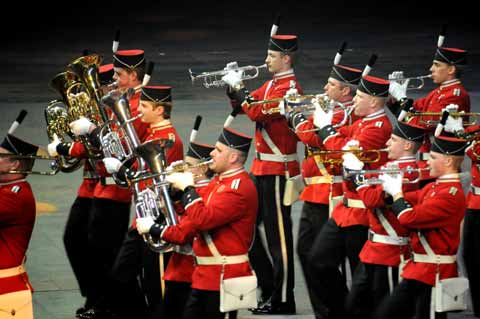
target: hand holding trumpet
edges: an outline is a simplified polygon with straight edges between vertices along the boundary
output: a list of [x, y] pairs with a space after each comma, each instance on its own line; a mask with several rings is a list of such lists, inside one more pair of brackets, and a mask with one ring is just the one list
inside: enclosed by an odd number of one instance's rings
[[312, 102], [315, 106], [315, 110], [313, 115], [314, 121], [314, 125], [321, 129], [329, 125], [331, 125], [333, 117], [333, 110], [330, 110], [326, 112], [323, 109], [316, 99], [312, 99]]

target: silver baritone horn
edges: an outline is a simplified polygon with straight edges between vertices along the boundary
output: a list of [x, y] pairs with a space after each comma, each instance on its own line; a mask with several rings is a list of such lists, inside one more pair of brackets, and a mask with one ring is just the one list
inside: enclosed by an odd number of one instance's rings
[[203, 85], [205, 88], [218, 87], [222, 87], [228, 85], [221, 78], [230, 71], [237, 71], [241, 73], [241, 80], [249, 80], [258, 77], [260, 69], [267, 68], [267, 65], [265, 64], [258, 66], [251, 66], [251, 65], [239, 67], [237, 62], [229, 62], [223, 70], [214, 71], [210, 72], [204, 72], [198, 73], [193, 71], [189, 68], [189, 73], [192, 83], [199, 79], [203, 79]]

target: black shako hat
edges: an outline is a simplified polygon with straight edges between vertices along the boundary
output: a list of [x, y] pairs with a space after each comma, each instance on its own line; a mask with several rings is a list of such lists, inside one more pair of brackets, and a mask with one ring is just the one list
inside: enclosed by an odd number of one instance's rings
[[389, 81], [380, 78], [367, 75], [362, 77], [358, 86], [358, 90], [372, 96], [387, 97], [389, 93]]
[[339, 81], [347, 84], [358, 85], [362, 76], [362, 70], [342, 65], [336, 64], [338, 65], [333, 65], [332, 70], [330, 74], [330, 78], [333, 78]]
[[440, 136], [438, 137], [434, 137], [431, 147], [431, 151], [448, 155], [463, 156], [467, 145], [467, 141], [462, 139], [452, 137]]
[[466, 59], [467, 51], [462, 49], [454, 48], [441, 47], [437, 47], [437, 49], [435, 53], [434, 60], [454, 65], [463, 65], [467, 64]]
[[117, 51], [113, 54], [114, 66], [116, 67], [128, 69], [133, 69], [143, 65], [145, 65], [144, 50], [134, 49], [132, 50], [121, 50]]
[[411, 124], [408, 124], [404, 122], [400, 121], [395, 121], [394, 126], [392, 133], [393, 134], [407, 140], [415, 142], [422, 143], [424, 139], [425, 135], [425, 130], [423, 127]]
[[245, 153], [248, 153], [252, 139], [253, 138], [237, 131], [224, 127], [217, 141], [230, 147], [241, 151]]
[[114, 70], [114, 66], [115, 65], [111, 64], [100, 65], [98, 74], [100, 85], [106, 85], [112, 82], [113, 82]]
[[297, 51], [298, 47], [298, 39], [296, 35], [273, 35], [270, 39], [268, 45], [268, 49], [273, 51], [277, 51], [285, 53], [288, 53]]
[[38, 146], [31, 144], [16, 137], [8, 133], [0, 146], [5, 149], [13, 153], [13, 154], [22, 155], [33, 155], [37, 154]]
[[170, 86], [144, 86], [146, 87], [142, 87], [140, 100], [145, 101], [149, 101], [157, 103], [164, 102], [170, 102], [172, 101], [172, 97], [171, 93], [172, 87]]
[[210, 145], [191, 142], [188, 147], [188, 150], [186, 156], [201, 160], [208, 160], [211, 158], [210, 154], [215, 148], [214, 146]]

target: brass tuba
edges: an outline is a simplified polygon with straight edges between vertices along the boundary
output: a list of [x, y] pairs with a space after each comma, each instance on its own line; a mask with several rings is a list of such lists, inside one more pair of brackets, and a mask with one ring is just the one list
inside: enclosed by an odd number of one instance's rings
[[[61, 97], [61, 100], [55, 100], [50, 102], [44, 110], [44, 114], [47, 126], [47, 134], [50, 142], [54, 141], [54, 134], [63, 142], [71, 140], [76, 140], [70, 129], [69, 124], [75, 116], [73, 112], [80, 112], [71, 104], [75, 104], [70, 99], [68, 95], [69, 89], [77, 86], [78, 82], [74, 74], [67, 72], [63, 72], [56, 75], [50, 82], [50, 87], [59, 93]], [[72, 172], [79, 168], [83, 165], [83, 160], [78, 158], [74, 158], [63, 156], [58, 156], [58, 162], [60, 171], [65, 172]]]
[[[169, 185], [165, 179], [165, 171], [167, 166], [165, 149], [171, 146], [172, 141], [167, 139], [157, 139], [142, 144], [135, 149], [135, 153], [143, 159], [147, 164], [153, 177], [150, 179], [153, 183], [152, 188], [148, 187], [141, 191], [135, 188], [136, 194], [135, 203], [137, 218], [151, 216], [154, 220], [163, 215], [168, 226], [177, 225], [177, 216], [171, 199], [169, 193]], [[173, 246], [171, 244], [161, 240], [157, 241], [148, 234], [143, 236], [150, 249], [156, 252], [164, 252]]]

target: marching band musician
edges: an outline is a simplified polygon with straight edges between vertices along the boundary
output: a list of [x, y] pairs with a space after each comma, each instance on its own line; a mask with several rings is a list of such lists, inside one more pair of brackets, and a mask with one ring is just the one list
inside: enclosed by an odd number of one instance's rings
[[[428, 161], [431, 176], [437, 180], [416, 191], [404, 193], [402, 189], [402, 174], [393, 175], [385, 174], [380, 175], [384, 191], [393, 197], [392, 211], [397, 217], [401, 225], [410, 230], [410, 245], [412, 253], [412, 257], [405, 266], [402, 274], [403, 280], [394, 289], [390, 296], [383, 301], [378, 309], [377, 318], [406, 318], [415, 314], [415, 318], [420, 319], [430, 318], [431, 296], [432, 287], [436, 285], [436, 275], [439, 274], [439, 279], [451, 278], [457, 276], [456, 256], [460, 240], [460, 226], [466, 206], [464, 194], [459, 174], [466, 146], [466, 141], [451, 137], [438, 136], [434, 138]], [[446, 312], [435, 314], [435, 318], [447, 318]]]
[[[480, 318], [480, 276], [478, 272], [480, 268], [480, 259], [478, 253], [480, 250], [480, 234], [478, 231], [480, 216], [479, 212], [480, 208], [480, 156], [480, 145], [477, 139], [473, 139], [473, 141], [466, 150], [466, 154], [470, 159], [472, 163], [470, 173], [471, 181], [470, 190], [467, 195], [467, 208], [464, 219], [462, 244], [463, 242], [463, 255], [467, 276], [469, 280], [470, 291], [474, 315]], [[466, 128], [465, 131], [471, 134], [476, 134], [472, 132], [479, 131], [480, 127], [477, 125]]]
[[[369, 229], [368, 239], [360, 252], [360, 261], [353, 276], [351, 289], [347, 297], [346, 310], [349, 318], [370, 318], [376, 308], [382, 300], [386, 296], [393, 290], [393, 286], [398, 283], [399, 267], [403, 261], [409, 258], [408, 249], [408, 231], [398, 221], [385, 200], [385, 194], [381, 185], [357, 184], [354, 175], [352, 180], [357, 192], [368, 209]], [[423, 127], [413, 125], [402, 122], [396, 122], [391, 137], [386, 143], [389, 161], [381, 169], [389, 169], [394, 165], [396, 169], [412, 169], [412, 172], [405, 172], [404, 177], [412, 182], [403, 185], [403, 191], [410, 191], [417, 190], [419, 177], [415, 155], [424, 139], [425, 131]], [[346, 153], [344, 157], [343, 165], [346, 171], [363, 169], [363, 164], [353, 153]]]
[[[93, 307], [78, 316], [84, 319], [100, 318], [111, 313], [107, 302], [108, 296], [112, 294], [110, 280], [110, 272], [128, 227], [132, 192], [127, 188], [119, 187], [105, 169], [103, 162], [97, 161], [96, 171], [101, 176], [100, 181], [95, 185], [91, 217], [89, 225], [89, 244], [92, 255], [88, 258], [93, 258], [97, 263], [96, 271], [92, 273], [92, 282], [97, 283], [93, 292]], [[118, 83], [119, 89], [136, 88], [140, 86], [145, 72], [145, 64], [144, 50], [120, 50], [113, 53], [114, 78]], [[71, 132], [77, 136], [87, 136], [96, 140], [99, 128], [87, 119], [83, 117], [70, 123]], [[85, 156], [85, 147], [81, 142], [65, 143], [52, 142], [49, 148], [56, 150], [59, 154], [77, 157]], [[140, 92], [136, 92], [129, 101], [132, 118], [139, 114], [137, 109], [140, 99]], [[132, 123], [140, 139], [144, 138], [148, 125], [137, 119]]]
[[[253, 182], [244, 167], [251, 141], [251, 138], [228, 128], [224, 128], [211, 154], [213, 161], [210, 168], [216, 175], [200, 195], [195, 188], [192, 172], [170, 174], [167, 178], [174, 188], [185, 191], [181, 199], [185, 209], [185, 215], [176, 226], [167, 226], [163, 224], [149, 224], [138, 231], [148, 233], [165, 241], [180, 244], [186, 243], [194, 235], [198, 235], [192, 244], [196, 263], [192, 278], [192, 291], [186, 306], [183, 318], [225, 318], [225, 313], [220, 312], [220, 275], [224, 272], [225, 279], [235, 277], [251, 275], [252, 271], [249, 261], [248, 252], [252, 239], [258, 205], [258, 196]], [[228, 312], [228, 318], [236, 318], [237, 311]]]
[[[248, 102], [283, 97], [291, 87], [292, 80], [297, 93], [302, 93], [293, 70], [295, 52], [299, 49], [297, 35], [272, 35], [269, 41], [266, 62], [269, 72], [273, 73], [273, 79], [267, 82], [259, 89], [249, 92], [243, 86], [240, 74], [234, 70], [230, 71], [222, 79], [230, 86], [229, 97], [234, 100], [232, 105], [238, 103], [246, 115], [256, 124], [255, 135], [256, 155], [251, 168], [259, 195], [259, 210], [257, 224], [264, 224], [269, 253], [272, 258], [271, 263], [260, 237], [255, 235], [254, 243], [250, 254], [252, 264], [258, 275], [264, 303], [252, 311], [258, 314], [292, 314], [296, 313], [294, 294], [293, 238], [291, 216], [291, 206], [285, 206], [282, 202], [286, 179], [290, 176], [298, 175], [300, 171], [296, 153], [298, 138], [289, 128], [285, 117], [279, 114], [266, 114], [265, 109], [276, 107], [278, 103], [250, 106]], [[260, 230], [257, 226], [256, 234], [260, 234]]]
[[[413, 109], [410, 107], [412, 102], [407, 100], [407, 89], [409, 82], [408, 80], [401, 82], [395, 81], [396, 78], [403, 77], [403, 72], [394, 72], [388, 76], [391, 81], [389, 91], [391, 96], [408, 111], [419, 112], [441, 112], [447, 105], [452, 104], [458, 105], [458, 112], [463, 111], [470, 112], [470, 98], [460, 79], [462, 75], [466, 60], [467, 51], [462, 49], [445, 47], [443, 46], [443, 40], [439, 40], [439, 44], [436, 50], [430, 71], [432, 80], [438, 87], [430, 92], [426, 97], [417, 99], [413, 103]], [[427, 166], [426, 161], [428, 157], [430, 146], [430, 138], [427, 137], [419, 152], [419, 166], [423, 168]], [[415, 116], [408, 121], [418, 125], [426, 126], [425, 121], [438, 119], [438, 116], [425, 116], [421, 119]], [[421, 178], [425, 180], [422, 185], [430, 181], [427, 170]], [[430, 131], [433, 132], [434, 127], [429, 127]]]
[[[343, 318], [344, 302], [347, 291], [345, 279], [338, 268], [347, 256], [348, 258], [352, 274], [359, 261], [359, 254], [367, 238], [368, 215], [367, 210], [356, 191], [351, 189], [345, 181], [343, 182], [344, 198], [333, 210], [332, 216], [322, 228], [312, 247], [309, 263], [311, 268], [311, 285], [316, 296], [328, 310], [328, 318]], [[333, 114], [332, 110], [326, 113], [319, 106], [314, 113], [314, 124], [319, 128], [318, 135], [323, 142], [325, 149], [330, 150], [348, 149], [352, 146], [364, 150], [378, 150], [383, 149], [391, 134], [392, 128], [384, 109], [385, 101], [388, 94], [389, 81], [376, 77], [366, 75], [361, 78], [354, 100], [354, 114], [360, 118], [351, 125], [342, 127], [337, 130], [331, 125]], [[386, 160], [384, 154], [378, 153], [375, 162], [368, 164], [372, 168], [379, 168]]]
[[[313, 115], [307, 118], [300, 112], [293, 110], [286, 115], [289, 123], [295, 130], [298, 137], [306, 146], [305, 158], [302, 164], [302, 175], [306, 185], [300, 197], [304, 202], [299, 226], [297, 246], [297, 252], [307, 284], [310, 299], [315, 312], [319, 317], [322, 310], [317, 308], [321, 305], [321, 300], [315, 300], [316, 296], [310, 287], [308, 260], [314, 240], [329, 217], [329, 203], [331, 198], [343, 194], [342, 186], [341, 166], [337, 164], [324, 162], [320, 156], [315, 155], [315, 150], [323, 150], [323, 143], [314, 131], [310, 131], [315, 127], [313, 123]], [[342, 126], [352, 124], [357, 117], [349, 112], [345, 113], [343, 107], [352, 108], [353, 104], [353, 96], [361, 77], [362, 71], [345, 65], [335, 64], [324, 88], [326, 96], [334, 103], [338, 102], [343, 103], [342, 107], [335, 107], [332, 123]]]
[[[160, 266], [160, 262], [166, 264], [166, 259], [163, 254], [159, 254], [149, 249], [145, 244], [143, 239], [136, 230], [136, 219], [134, 219], [133, 224], [129, 229], [113, 267], [113, 275], [117, 288], [113, 302], [117, 315], [126, 317], [138, 315], [138, 310], [131, 306], [129, 294], [135, 291], [135, 298], [139, 303], [142, 298], [138, 293], [137, 276], [143, 274], [142, 289], [148, 302], [146, 310], [150, 317], [156, 314], [161, 315], [165, 309], [162, 305], [163, 287], [159, 283], [163, 278], [164, 267]], [[173, 106], [171, 88], [170, 86], [146, 86], [141, 88], [141, 94], [138, 112], [142, 115], [141, 121], [149, 125], [147, 137], [141, 142], [146, 142], [158, 139], [167, 139], [173, 142], [172, 146], [166, 149], [166, 157], [167, 165], [183, 159], [183, 143], [170, 119]], [[124, 166], [117, 158], [104, 158], [103, 161], [108, 172], [131, 176], [135, 169]]]
[[[30, 241], [35, 221], [36, 208], [34, 196], [30, 185], [26, 180], [26, 175], [21, 173], [7, 173], [11, 171], [30, 170], [33, 165], [33, 160], [27, 159], [18, 159], [0, 156], [0, 278], [0, 318], [22, 318], [26, 319], [33, 318], [32, 297], [32, 289], [25, 268], [26, 251]], [[8, 133], [0, 146], [0, 154], [27, 155], [36, 155], [38, 147], [22, 140]]]
[[[85, 161], [83, 168], [83, 180], [77, 192], [77, 196], [71, 207], [65, 228], [63, 238], [65, 249], [73, 271], [80, 289], [81, 295], [86, 298], [84, 306], [77, 309], [76, 314], [78, 315], [92, 308], [93, 304], [92, 296], [95, 286], [91, 279], [91, 272], [95, 271], [93, 270], [90, 263], [84, 262], [89, 258], [88, 239], [88, 227], [94, 194], [94, 190], [100, 178], [90, 163], [90, 161]], [[101, 88], [104, 88], [113, 81], [114, 69], [113, 64], [100, 65], [98, 75]], [[54, 156], [58, 155], [57, 148], [57, 144], [55, 141], [48, 146], [49, 155]]]

